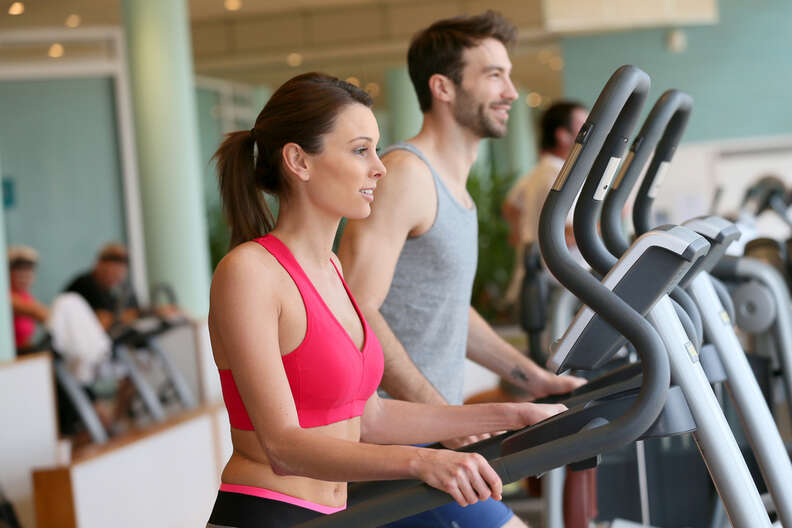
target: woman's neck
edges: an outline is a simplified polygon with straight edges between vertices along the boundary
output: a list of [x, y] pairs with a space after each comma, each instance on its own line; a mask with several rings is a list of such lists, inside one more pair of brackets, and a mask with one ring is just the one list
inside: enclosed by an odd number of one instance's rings
[[314, 267], [324, 267], [331, 257], [333, 244], [341, 218], [328, 215], [313, 207], [301, 207], [297, 204], [288, 204], [283, 203], [281, 208], [272, 234], [277, 237], [286, 244], [294, 255], [299, 257], [301, 263]]

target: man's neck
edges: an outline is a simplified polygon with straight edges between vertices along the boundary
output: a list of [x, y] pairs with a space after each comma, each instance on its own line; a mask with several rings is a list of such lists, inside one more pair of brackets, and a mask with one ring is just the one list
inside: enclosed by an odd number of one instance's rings
[[440, 173], [455, 183], [465, 186], [471, 168], [476, 159], [481, 138], [474, 134], [470, 130], [459, 125], [451, 115], [430, 112], [425, 114], [422, 127], [419, 133], [408, 141], [414, 144], [425, 154]]

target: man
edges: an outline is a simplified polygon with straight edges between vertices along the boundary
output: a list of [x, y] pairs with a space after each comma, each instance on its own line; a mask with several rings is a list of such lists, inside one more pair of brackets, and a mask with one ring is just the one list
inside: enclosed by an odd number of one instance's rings
[[[578, 132], [589, 116], [584, 106], [575, 102], [566, 101], [556, 103], [549, 107], [542, 116], [540, 124], [541, 134], [541, 149], [539, 162], [532, 172], [518, 179], [508, 194], [501, 210], [510, 227], [509, 241], [516, 249], [515, 268], [505, 296], [505, 304], [514, 304], [518, 299], [521, 283], [524, 276], [523, 257], [526, 248], [531, 244], [538, 243], [539, 218], [543, 204], [555, 180], [571, 150]], [[567, 244], [571, 247], [575, 245], [570, 212], [566, 228]]]
[[[518, 95], [510, 79], [511, 64], [506, 47], [515, 41], [516, 28], [492, 11], [479, 16], [441, 20], [415, 36], [408, 52], [408, 68], [424, 116], [421, 131], [406, 143], [395, 145], [382, 157], [389, 174], [378, 183], [371, 215], [366, 219], [347, 223], [338, 249], [348, 282], [368, 322], [381, 341], [385, 356], [385, 370], [381, 388], [395, 398], [435, 404], [461, 404], [465, 356], [529, 391], [533, 398], [570, 391], [584, 382], [574, 377], [558, 377], [542, 369], [498, 336], [469, 304], [478, 254], [476, 208], [465, 187], [481, 138], [505, 136], [509, 108]], [[451, 505], [398, 522], [390, 526], [519, 527], [524, 525], [506, 506], [491, 500], [461, 508]], [[445, 442], [451, 448], [472, 439]]]
[[109, 243], [102, 248], [92, 269], [73, 279], [64, 291], [77, 293], [83, 297], [95, 312], [102, 326], [106, 331], [115, 322], [117, 317], [120, 322], [129, 323], [140, 317], [137, 301], [133, 293], [128, 290], [124, 290], [128, 273], [128, 265], [129, 257], [126, 247], [118, 243]]

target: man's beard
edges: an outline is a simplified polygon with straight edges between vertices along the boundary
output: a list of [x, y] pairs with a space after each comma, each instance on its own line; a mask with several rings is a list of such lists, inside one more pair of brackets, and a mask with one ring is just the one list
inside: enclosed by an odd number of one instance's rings
[[470, 94], [458, 86], [457, 89], [457, 96], [453, 110], [455, 120], [462, 126], [469, 129], [480, 138], [499, 138], [505, 136], [507, 132], [507, 127], [498, 122], [492, 117], [488, 117], [485, 111], [486, 105], [483, 103], [477, 103]]

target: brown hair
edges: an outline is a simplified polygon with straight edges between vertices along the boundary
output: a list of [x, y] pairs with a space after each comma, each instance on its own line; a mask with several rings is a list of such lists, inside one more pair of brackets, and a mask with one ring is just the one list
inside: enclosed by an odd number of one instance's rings
[[313, 72], [296, 76], [278, 88], [261, 111], [252, 129], [229, 133], [212, 158], [217, 164], [219, 186], [226, 218], [231, 228], [230, 248], [264, 234], [274, 227], [274, 218], [261, 191], [281, 197], [288, 189], [281, 164], [282, 148], [286, 143], [297, 143], [306, 153], [315, 154], [322, 151], [322, 136], [331, 131], [337, 116], [345, 106], [356, 102], [371, 108], [372, 100], [367, 93], [351, 84], [328, 75]]
[[414, 36], [409, 47], [407, 58], [409, 73], [417, 95], [422, 113], [430, 111], [432, 103], [432, 95], [428, 84], [431, 76], [435, 74], [441, 74], [449, 78], [457, 85], [461, 84], [464, 65], [462, 55], [464, 50], [478, 45], [487, 38], [494, 38], [509, 48], [516, 40], [517, 28], [496, 11], [489, 10], [482, 14], [475, 16], [459, 16], [438, 21]]
[[583, 104], [576, 101], [559, 101], [550, 106], [542, 115], [540, 121], [541, 138], [539, 147], [543, 150], [548, 150], [553, 149], [557, 146], [555, 133], [558, 128], [562, 128], [567, 130], [571, 130], [573, 112], [578, 109], [587, 110]]

